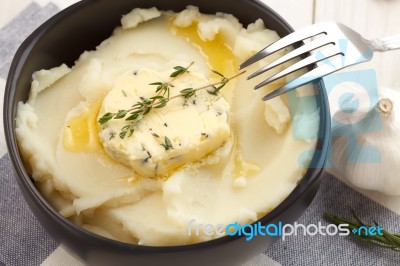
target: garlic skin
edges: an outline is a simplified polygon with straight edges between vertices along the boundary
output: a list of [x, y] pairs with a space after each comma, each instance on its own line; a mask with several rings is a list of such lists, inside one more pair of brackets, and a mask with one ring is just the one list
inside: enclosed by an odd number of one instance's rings
[[[400, 92], [389, 88], [381, 88], [379, 94], [379, 99], [374, 108], [363, 114], [359, 122], [340, 125], [332, 128], [332, 135], [338, 137], [333, 137], [332, 144], [332, 168], [328, 169], [330, 173], [337, 176], [357, 188], [377, 191], [389, 196], [400, 196]], [[340, 113], [332, 114], [334, 119]]]

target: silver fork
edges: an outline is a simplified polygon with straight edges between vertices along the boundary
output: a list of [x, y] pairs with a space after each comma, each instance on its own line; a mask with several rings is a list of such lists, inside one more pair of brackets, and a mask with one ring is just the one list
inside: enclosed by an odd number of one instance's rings
[[304, 40], [315, 37], [313, 40], [297, 48], [251, 74], [247, 79], [253, 78], [288, 61], [300, 56], [302, 56], [318, 49], [319, 51], [293, 64], [276, 74], [256, 85], [254, 89], [258, 89], [289, 74], [301, 69], [322, 61], [327, 63], [322, 63], [301, 76], [290, 81], [283, 86], [275, 90], [263, 97], [264, 101], [282, 94], [339, 70], [350, 66], [371, 60], [375, 51], [381, 52], [400, 48], [400, 34], [387, 37], [368, 40], [364, 38], [358, 33], [343, 24], [331, 22], [327, 22], [314, 25], [292, 33], [269, 45], [242, 63], [238, 68], [242, 69], [254, 63], [275, 52]]

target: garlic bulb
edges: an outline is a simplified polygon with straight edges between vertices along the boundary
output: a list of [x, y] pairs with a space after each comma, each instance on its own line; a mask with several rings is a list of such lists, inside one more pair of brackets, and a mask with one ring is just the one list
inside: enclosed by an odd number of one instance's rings
[[[332, 167], [328, 171], [354, 186], [358, 188], [377, 191], [390, 196], [400, 196], [400, 92], [387, 88], [381, 88], [379, 94], [379, 100], [372, 109], [364, 113], [358, 114], [358, 118], [349, 119], [350, 123], [343, 123], [332, 128]], [[343, 115], [339, 113], [332, 114], [333, 118]]]

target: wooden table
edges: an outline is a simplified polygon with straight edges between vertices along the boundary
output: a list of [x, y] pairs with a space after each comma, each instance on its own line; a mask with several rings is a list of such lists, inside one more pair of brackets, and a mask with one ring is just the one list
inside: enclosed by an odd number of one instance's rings
[[[400, 1], [394, 0], [262, 0], [268, 5], [274, 9], [280, 14], [297, 30], [315, 23], [330, 21], [340, 22], [354, 29], [367, 38], [382, 37], [400, 33]], [[400, 51], [375, 54], [371, 62], [365, 63], [355, 68], [360, 69], [376, 69], [379, 86], [394, 86], [400, 89], [400, 68], [398, 65], [400, 62]]]

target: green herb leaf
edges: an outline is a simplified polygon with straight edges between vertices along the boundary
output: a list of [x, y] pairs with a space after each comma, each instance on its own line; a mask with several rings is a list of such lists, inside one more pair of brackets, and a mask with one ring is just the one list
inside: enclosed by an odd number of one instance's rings
[[161, 85], [164, 83], [160, 82], [154, 82], [152, 83], [148, 84], [150, 85]]
[[138, 113], [133, 113], [125, 119], [128, 121], [131, 121], [136, 120], [139, 115]]
[[169, 149], [173, 149], [172, 143], [171, 142], [169, 138], [165, 136], [164, 141], [164, 143], [159, 144], [164, 147], [166, 151], [171, 150]]
[[211, 70], [212, 72], [224, 78], [225, 78], [225, 76], [219, 72], [215, 70]]
[[183, 98], [187, 99], [195, 95], [196, 91], [192, 88], [188, 88], [181, 90], [180, 93]]
[[98, 123], [99, 122], [101, 124], [103, 124], [107, 122], [113, 118], [114, 116], [114, 114], [109, 112], [105, 114], [99, 119]]
[[128, 133], [129, 135], [127, 136], [131, 136], [134, 132], [135, 128], [134, 124], [130, 124], [125, 126], [121, 129], [121, 131], [119, 135], [121, 139], [124, 139]]
[[149, 113], [152, 109], [152, 105], [147, 106], [145, 107], [142, 115], [144, 116], [145, 115]]
[[120, 134], [119, 135], [121, 139], [124, 139], [127, 133], [127, 131], [125, 130], [121, 130]]
[[180, 66], [176, 66], [174, 67], [175, 71], [172, 73], [171, 73], [170, 77], [174, 78], [179, 76], [185, 73], [186, 71], [187, 73], [187, 68]]
[[165, 107], [169, 100], [168, 98], [161, 98], [163, 99], [159, 99], [159, 100], [154, 106], [154, 108], [158, 108], [157, 109]]
[[128, 110], [119, 110], [117, 114], [114, 118], [115, 119], [121, 119], [125, 117], [128, 112]]

